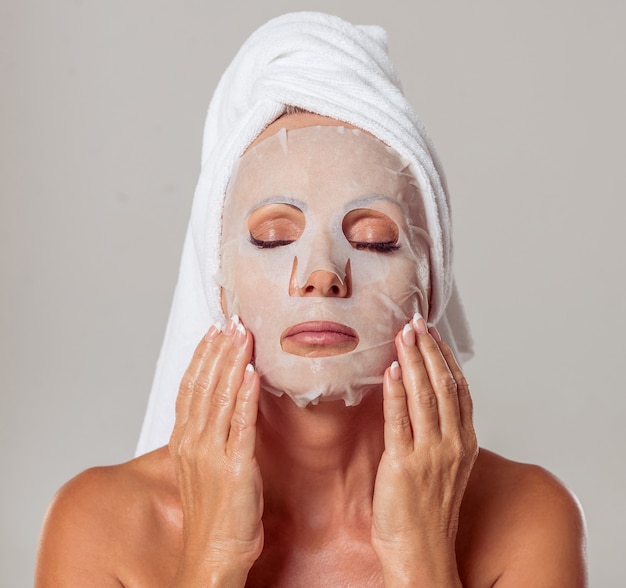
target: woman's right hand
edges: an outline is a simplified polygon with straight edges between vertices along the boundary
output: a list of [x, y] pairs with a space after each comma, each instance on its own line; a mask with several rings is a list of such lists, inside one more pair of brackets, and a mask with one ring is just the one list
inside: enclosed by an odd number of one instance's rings
[[255, 456], [256, 422], [260, 389], [259, 377], [250, 364], [253, 347], [253, 339], [236, 317], [230, 321], [223, 333], [213, 326], [197, 347], [192, 360], [181, 382], [176, 405], [176, 420], [169, 444], [170, 455], [174, 463], [182, 508], [184, 548], [173, 586], [244, 586], [249, 570], [261, 553], [263, 546], [262, 514], [263, 510], [262, 483], [259, 467]]

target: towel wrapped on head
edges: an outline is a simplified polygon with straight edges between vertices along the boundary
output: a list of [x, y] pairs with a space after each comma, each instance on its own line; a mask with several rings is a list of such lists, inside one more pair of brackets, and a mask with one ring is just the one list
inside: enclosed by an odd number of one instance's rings
[[137, 452], [144, 453], [167, 443], [174, 423], [176, 398], [180, 381], [198, 342], [211, 324], [224, 324], [219, 285], [216, 279], [220, 266], [222, 212], [227, 185], [237, 160], [264, 129], [291, 106], [349, 123], [372, 134], [394, 150], [408, 163], [423, 199], [430, 239], [431, 291], [428, 323], [436, 325], [461, 361], [472, 356], [472, 342], [452, 274], [451, 220], [444, 176], [433, 148], [420, 121], [402, 93], [399, 81], [387, 53], [385, 30], [375, 26], [355, 26], [337, 17], [320, 13], [300, 12], [275, 18], [256, 31], [244, 44], [220, 80], [210, 105], [204, 130], [201, 173], [195, 193], [175, 294]]

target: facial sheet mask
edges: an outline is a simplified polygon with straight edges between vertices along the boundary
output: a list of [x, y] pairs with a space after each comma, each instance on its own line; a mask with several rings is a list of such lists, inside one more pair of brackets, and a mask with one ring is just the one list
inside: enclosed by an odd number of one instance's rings
[[261, 377], [262, 388], [276, 395], [287, 394], [300, 407], [323, 400], [344, 400], [347, 405], [357, 405], [368, 391], [381, 388], [383, 373], [396, 356], [394, 337], [416, 311], [427, 317], [430, 282], [429, 245], [425, 217], [416, 182], [399, 156], [377, 139], [360, 130], [334, 126], [281, 130], [249, 150], [239, 161], [231, 177], [224, 206], [220, 282], [226, 313], [238, 314], [255, 339], [255, 366]]

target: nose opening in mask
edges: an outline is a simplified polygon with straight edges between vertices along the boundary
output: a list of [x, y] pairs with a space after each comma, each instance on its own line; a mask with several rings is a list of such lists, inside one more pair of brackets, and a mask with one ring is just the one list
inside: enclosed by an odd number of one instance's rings
[[313, 269], [300, 286], [298, 266], [298, 258], [294, 257], [291, 275], [289, 283], [289, 295], [302, 297], [311, 296], [345, 298], [350, 298], [352, 294], [352, 283], [350, 265], [349, 258], [342, 273], [343, 278], [333, 269]]

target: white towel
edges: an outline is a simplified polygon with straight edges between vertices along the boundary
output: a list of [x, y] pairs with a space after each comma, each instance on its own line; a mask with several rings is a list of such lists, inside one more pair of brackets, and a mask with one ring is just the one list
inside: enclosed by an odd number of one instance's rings
[[210, 104], [204, 130], [201, 173], [195, 194], [181, 262], [179, 277], [137, 451], [139, 455], [167, 443], [174, 423], [176, 398], [180, 381], [198, 342], [211, 324], [225, 322], [220, 303], [220, 292], [215, 279], [219, 264], [221, 216], [225, 191], [234, 163], [254, 139], [290, 105], [350, 123], [373, 134], [409, 161], [425, 202], [428, 230], [431, 237], [432, 290], [429, 323], [436, 324], [462, 361], [472, 356], [472, 341], [452, 276], [451, 220], [444, 176], [436, 155], [421, 123], [402, 93], [399, 79], [387, 54], [387, 33], [378, 26], [355, 26], [337, 17], [321, 13], [299, 12], [275, 18], [260, 28], [246, 41], [221, 79]]

